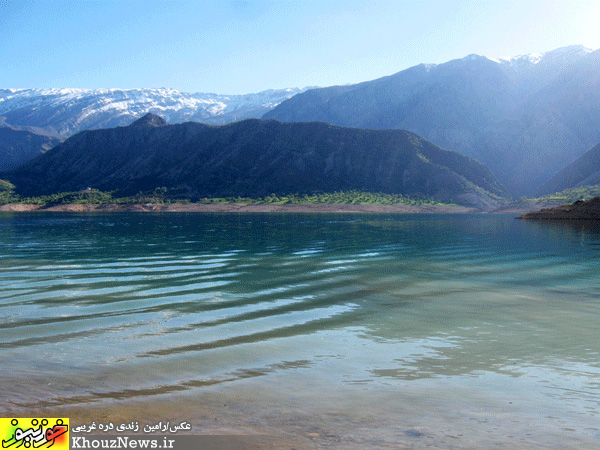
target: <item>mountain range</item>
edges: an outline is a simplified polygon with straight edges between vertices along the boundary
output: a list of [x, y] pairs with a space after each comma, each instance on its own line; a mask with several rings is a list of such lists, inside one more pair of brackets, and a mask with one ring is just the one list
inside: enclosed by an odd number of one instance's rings
[[571, 46], [544, 53], [497, 60], [475, 55], [441, 64], [422, 64], [383, 78], [352, 85], [313, 89], [292, 97], [265, 114], [263, 118], [290, 122], [321, 121], [341, 126], [374, 129], [407, 129], [440, 146], [469, 156], [487, 165], [510, 190], [513, 195], [533, 194], [554, 174], [600, 141], [600, 53], [580, 46]]
[[7, 124], [20, 127], [34, 127], [39, 134], [67, 137], [84, 130], [106, 128], [128, 125], [134, 120], [149, 112], [159, 114], [171, 123], [180, 123], [188, 121], [195, 121], [212, 124], [224, 124], [252, 117], [258, 118], [281, 102], [306, 89], [295, 88], [265, 91], [246, 95], [222, 95], [206, 93], [196, 93], [192, 94], [164, 88], [155, 89], [0, 89], [0, 117]]
[[458, 153], [444, 150], [409, 132], [400, 130], [368, 130], [344, 128], [322, 123], [283, 123], [272, 120], [250, 119], [222, 126], [214, 126], [192, 122], [170, 125], [156, 115], [148, 114], [129, 126], [80, 132], [41, 156], [2, 177], [16, 185], [18, 194], [39, 195], [82, 190], [90, 187], [125, 195], [166, 187], [171, 196], [194, 198], [221, 196], [239, 196], [260, 197], [272, 194], [298, 194], [355, 190], [400, 194], [454, 202], [484, 209], [497, 207], [499, 197], [505, 195], [505, 191], [485, 166]]
[[[290, 122], [324, 122], [344, 127], [378, 130], [401, 129], [410, 131], [443, 148], [458, 152], [485, 164], [514, 196], [531, 195], [547, 191], [549, 179], [600, 142], [600, 52], [580, 46], [571, 46], [540, 54], [531, 54], [497, 60], [474, 55], [440, 64], [422, 64], [383, 78], [358, 84], [323, 88], [271, 90], [247, 95], [188, 94], [170, 89], [0, 89], [0, 126], [44, 136], [42, 145], [19, 145], [15, 142], [0, 149], [0, 170], [16, 166], [44, 152], [51, 144], [84, 130], [125, 126], [149, 111], [163, 116], [171, 123], [194, 121], [212, 124], [224, 124], [251, 117]], [[25, 141], [37, 140], [23, 135]]]

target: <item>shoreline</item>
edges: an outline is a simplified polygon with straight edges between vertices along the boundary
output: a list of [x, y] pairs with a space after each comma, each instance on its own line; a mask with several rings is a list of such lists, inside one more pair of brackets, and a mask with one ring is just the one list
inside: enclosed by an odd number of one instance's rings
[[568, 221], [575, 220], [600, 220], [600, 197], [596, 197], [588, 200], [578, 200], [572, 203], [543, 209], [536, 211], [530, 211], [518, 217], [518, 219], [527, 220], [564, 220]]
[[457, 205], [385, 205], [363, 204], [264, 204], [220, 203], [206, 204], [199, 203], [141, 204], [64, 204], [51, 206], [30, 204], [15, 203], [11, 204], [0, 205], [0, 212], [96, 212], [100, 213], [140, 212], [191, 213], [325, 213], [442, 213], [446, 214], [461, 213], [475, 213], [480, 211], [474, 208]]

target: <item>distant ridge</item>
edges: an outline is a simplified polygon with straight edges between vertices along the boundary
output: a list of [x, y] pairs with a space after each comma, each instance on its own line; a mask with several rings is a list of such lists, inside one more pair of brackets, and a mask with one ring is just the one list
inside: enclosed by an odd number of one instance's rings
[[217, 196], [237, 196], [260, 197], [272, 194], [297, 194], [357, 190], [419, 196], [486, 209], [494, 208], [505, 191], [488, 169], [479, 163], [456, 153], [442, 149], [409, 132], [398, 130], [379, 131], [344, 128], [321, 123], [284, 123], [251, 119], [223, 126], [211, 126], [190, 122], [182, 124], [168, 125], [151, 114], [131, 126], [81, 132], [18, 170], [1, 175], [15, 184], [19, 193], [26, 195], [37, 195], [79, 190], [91, 187], [126, 195], [166, 187], [170, 194], [190, 198]]
[[562, 191], [567, 189], [590, 185], [596, 185], [600, 184], [600, 143], [579, 158], [557, 173], [541, 187], [539, 194], [542, 195]]
[[49, 150], [60, 143], [61, 139], [54, 137], [37, 134], [27, 130], [20, 130], [12, 127], [0, 125], [0, 171], [11, 170]]
[[82, 89], [55, 88], [51, 89], [0, 89], [0, 118], [4, 117], [7, 124], [20, 127], [27, 126], [36, 127], [48, 134], [59, 135], [66, 137], [87, 129], [98, 129], [129, 125], [134, 120], [149, 112], [158, 114], [170, 123], [180, 123], [188, 121], [195, 121], [213, 124], [224, 124], [249, 118], [258, 118], [278, 104], [298, 93], [303, 92], [306, 88], [293, 88], [272, 90], [240, 95], [228, 95], [209, 93], [189, 93], [167, 88], [151, 89]]

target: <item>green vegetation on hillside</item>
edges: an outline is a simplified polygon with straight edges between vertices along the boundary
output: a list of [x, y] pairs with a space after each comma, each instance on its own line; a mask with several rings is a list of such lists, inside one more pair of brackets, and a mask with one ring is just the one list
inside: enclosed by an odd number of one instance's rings
[[577, 200], [585, 200], [600, 196], [600, 185], [590, 185], [586, 186], [582, 186], [577, 188], [572, 188], [540, 197], [528, 199], [522, 198], [518, 200], [522, 202], [527, 201], [545, 203], [553, 203], [560, 204], [571, 203]]
[[233, 203], [256, 204], [365, 204], [388, 205], [446, 205], [451, 203], [442, 203], [429, 198], [417, 198], [405, 196], [398, 194], [372, 193], [354, 190], [328, 193], [321, 193], [298, 195], [294, 194], [286, 195], [282, 195], [272, 194], [268, 196], [256, 199], [243, 197], [209, 198], [205, 198], [198, 201], [200, 203]]
[[15, 188], [15, 186], [11, 183], [8, 181], [4, 180], [0, 180], [0, 193], [7, 193], [12, 192]]
[[12, 203], [11, 200], [15, 197], [14, 193], [15, 186], [9, 182], [4, 180], [0, 180], [0, 204]]
[[161, 204], [177, 202], [193, 202], [208, 204], [220, 203], [225, 204], [233, 203], [254, 204], [361, 204], [384, 205], [449, 205], [429, 198], [415, 198], [396, 194], [374, 193], [364, 192], [355, 190], [327, 193], [279, 195], [274, 193], [268, 196], [260, 198], [236, 197], [216, 197], [196, 199], [176, 199], [170, 196], [166, 188], [158, 188], [152, 191], [126, 197], [117, 197], [112, 194], [95, 189], [88, 189], [77, 192], [67, 192], [44, 196], [30, 197], [24, 197], [14, 193], [14, 185], [4, 180], [0, 180], [0, 204], [19, 203], [51, 206], [65, 204]]
[[[88, 189], [76, 192], [66, 192], [43, 196], [27, 197], [15, 194], [13, 190], [15, 186], [3, 180], [0, 180], [0, 204], [18, 203], [51, 206], [65, 204], [129, 204], [146, 203], [159, 204], [170, 203], [173, 201], [165, 195], [166, 189], [157, 189], [148, 193], [140, 193], [136, 195], [127, 197], [116, 197], [111, 193], [104, 192], [96, 189]], [[5, 184], [9, 187], [4, 188]]]

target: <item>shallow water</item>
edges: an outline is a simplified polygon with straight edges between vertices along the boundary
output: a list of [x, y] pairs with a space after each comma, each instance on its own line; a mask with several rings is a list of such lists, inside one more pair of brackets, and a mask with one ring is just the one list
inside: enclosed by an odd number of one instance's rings
[[161, 405], [158, 418], [184, 417], [200, 431], [281, 432], [305, 437], [322, 448], [600, 448], [600, 300], [600, 229], [592, 223], [566, 224], [515, 221], [512, 216], [478, 215], [358, 215], [210, 214], [126, 215], [0, 214], [0, 394], [2, 415], [66, 407], [95, 414], [142, 414], [149, 405]]

